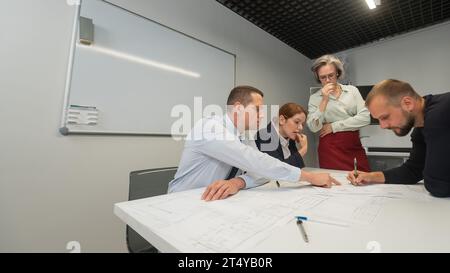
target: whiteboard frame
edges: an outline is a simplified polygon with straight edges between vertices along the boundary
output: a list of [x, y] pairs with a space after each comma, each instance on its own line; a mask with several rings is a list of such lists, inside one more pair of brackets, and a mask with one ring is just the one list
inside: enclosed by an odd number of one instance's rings
[[[72, 29], [72, 33], [67, 70], [65, 86], [63, 107], [60, 127], [59, 131], [63, 136], [74, 135], [102, 135], [125, 136], [149, 136], [170, 137], [174, 136], [179, 137], [185, 135], [173, 134], [143, 133], [139, 132], [113, 132], [97, 130], [88, 131], [72, 129], [67, 126], [67, 115], [69, 107], [70, 97], [70, 90], [72, 78], [75, 50], [79, 29], [79, 21], [81, 10], [83, 0], [79, 0], [79, 4], [75, 4], [74, 20]], [[237, 55], [192, 36], [180, 31], [160, 23], [149, 18], [129, 10], [105, 0], [100, 0], [103, 2], [129, 13], [144, 19], [189, 38], [226, 53], [232, 56], [234, 60], [234, 86], [236, 86], [236, 61]]]

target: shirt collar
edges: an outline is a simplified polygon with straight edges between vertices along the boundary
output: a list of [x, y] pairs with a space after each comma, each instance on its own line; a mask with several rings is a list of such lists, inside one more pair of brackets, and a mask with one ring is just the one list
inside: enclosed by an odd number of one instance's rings
[[225, 114], [224, 118], [225, 128], [231, 133], [240, 139], [241, 139], [242, 134], [239, 131], [234, 125], [234, 124], [231, 119], [229, 115], [227, 114]]
[[280, 135], [279, 130], [278, 117], [274, 117], [272, 120], [272, 125], [279, 137], [280, 143], [282, 146], [287, 147], [289, 146], [289, 141], [282, 136]]

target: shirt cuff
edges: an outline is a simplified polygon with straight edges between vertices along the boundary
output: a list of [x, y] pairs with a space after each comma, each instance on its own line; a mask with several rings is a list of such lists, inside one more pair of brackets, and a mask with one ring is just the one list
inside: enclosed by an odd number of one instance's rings
[[324, 119], [323, 117], [323, 113], [322, 112], [318, 112], [319, 114], [312, 117], [311, 118], [311, 123], [310, 123], [312, 128], [316, 129], [317, 131], [321, 129], [319, 128], [322, 128]]
[[384, 174], [385, 180], [385, 184], [404, 184], [399, 182], [399, 179], [395, 179], [395, 169], [388, 169], [390, 170], [385, 170], [381, 172]]
[[292, 182], [299, 182], [300, 180], [301, 173], [301, 169], [296, 167], [292, 166], [292, 170], [290, 175], [288, 176], [287, 181]]
[[324, 114], [324, 112], [321, 112], [319, 109], [316, 113], [316, 115], [314, 115], [314, 119], [317, 119], [321, 122], [323, 122]]
[[331, 125], [333, 133], [339, 132], [341, 131], [343, 126], [345, 125], [341, 124], [343, 122], [337, 121], [332, 123], [331, 124]]
[[245, 189], [247, 189], [256, 187], [266, 183], [270, 181], [269, 179], [259, 178], [259, 179], [246, 174], [244, 174], [237, 177], [240, 178], [244, 180], [245, 184], [244, 190]]

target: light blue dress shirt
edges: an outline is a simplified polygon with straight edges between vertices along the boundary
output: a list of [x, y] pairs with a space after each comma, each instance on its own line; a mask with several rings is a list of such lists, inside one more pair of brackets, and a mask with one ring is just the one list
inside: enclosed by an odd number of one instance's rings
[[246, 188], [258, 186], [257, 181], [262, 181], [261, 176], [269, 179], [296, 182], [300, 179], [301, 169], [290, 165], [257, 150], [256, 145], [248, 145], [241, 143], [240, 139], [241, 135], [235, 127], [228, 115], [223, 116], [216, 116], [202, 119], [197, 122], [186, 138], [184, 150], [182, 154], [178, 169], [174, 179], [169, 184], [168, 192], [175, 192], [198, 188], [205, 187], [217, 180], [225, 180], [233, 166], [238, 168], [245, 174], [239, 175], [246, 183]]

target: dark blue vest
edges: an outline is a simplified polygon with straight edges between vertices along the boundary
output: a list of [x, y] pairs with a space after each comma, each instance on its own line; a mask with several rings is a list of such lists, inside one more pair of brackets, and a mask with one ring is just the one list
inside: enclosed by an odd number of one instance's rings
[[[270, 121], [267, 127], [262, 129], [257, 133], [255, 142], [259, 150], [270, 155], [271, 156], [291, 165], [297, 167], [301, 168], [305, 167], [303, 159], [298, 151], [296, 144], [294, 140], [289, 139], [289, 144], [288, 146], [291, 153], [290, 157], [284, 159], [284, 156], [281, 144], [280, 143], [280, 137]], [[273, 149], [265, 149], [269, 146], [275, 146], [269, 148], [275, 148]], [[269, 145], [272, 141], [275, 145]]]

